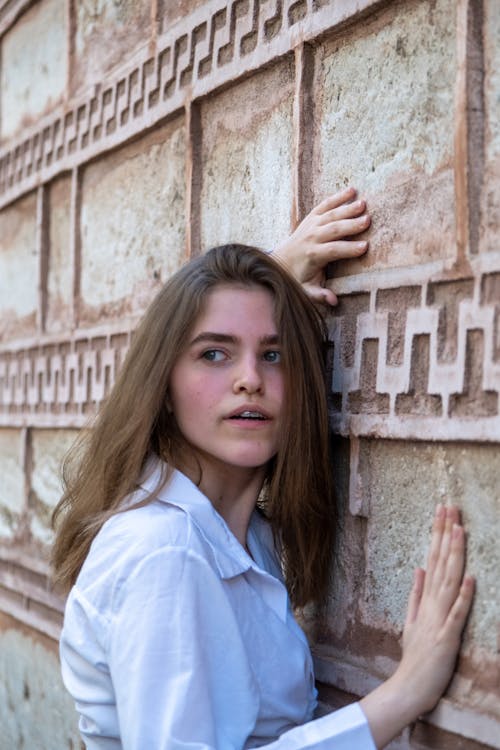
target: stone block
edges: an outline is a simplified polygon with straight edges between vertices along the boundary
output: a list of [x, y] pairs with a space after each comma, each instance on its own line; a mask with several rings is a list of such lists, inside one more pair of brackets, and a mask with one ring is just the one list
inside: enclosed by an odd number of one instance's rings
[[362, 259], [336, 266], [337, 276], [374, 268], [402, 266], [455, 256], [453, 148], [455, 72], [455, 0], [425, 0], [417, 3], [390, 4], [385, 10], [318, 47], [315, 62], [316, 119], [317, 135], [313, 165], [313, 191], [315, 202], [345, 185], [354, 185], [368, 200], [373, 222], [369, 235], [371, 251]]
[[74, 3], [75, 23], [75, 39], [74, 74], [70, 85], [73, 91], [79, 88], [85, 88], [94, 83], [102, 83], [107, 71], [123, 61], [124, 54], [129, 55], [133, 48], [144, 44], [151, 36], [152, 27], [150, 3], [139, 0], [98, 0], [98, 2], [89, 2], [85, 0], [78, 0]]
[[0, 681], [0, 725], [2, 729], [2, 748], [37, 748], [45, 750], [59, 750], [63, 748], [81, 748], [81, 743], [77, 725], [77, 717], [72, 700], [63, 685], [55, 649], [35, 641], [18, 630], [10, 629], [0, 631], [0, 673], [3, 677]]
[[82, 192], [81, 227], [81, 303], [80, 316], [83, 323], [94, 323], [110, 317], [136, 313], [145, 309], [162, 284], [185, 260], [185, 137], [182, 123], [176, 121], [89, 166], [84, 173]]
[[52, 542], [51, 522], [50, 518], [53, 509], [59, 500], [62, 492], [61, 471], [63, 458], [77, 437], [77, 431], [71, 430], [32, 430], [32, 464], [30, 506], [32, 511], [31, 528], [33, 537], [45, 544]]
[[484, 125], [485, 143], [485, 159], [483, 180], [482, 223], [481, 250], [498, 252], [500, 248], [499, 238], [500, 222], [500, 43], [500, 16], [497, 0], [487, 0], [484, 4], [484, 15], [483, 30], [485, 65], [484, 91], [485, 121]]
[[38, 278], [38, 260], [36, 244], [36, 195], [32, 193], [6, 208], [0, 212], [0, 340], [34, 332], [36, 325]]
[[29, 9], [6, 34], [2, 41], [0, 85], [0, 132], [3, 139], [13, 136], [18, 129], [31, 124], [61, 101], [65, 91], [68, 73], [67, 69], [68, 51], [66, 16], [66, 4], [58, 0], [43, 0], [32, 5]]
[[23, 437], [22, 430], [7, 428], [0, 428], [0, 435], [0, 537], [11, 537], [16, 531], [20, 517], [25, 507], [25, 487]]
[[440, 502], [457, 504], [461, 509], [468, 536], [467, 568], [477, 577], [477, 594], [466, 632], [465, 645], [466, 650], [480, 650], [493, 656], [497, 649], [497, 624], [500, 614], [500, 607], [495, 596], [500, 558], [498, 543], [500, 470], [498, 462], [498, 448], [493, 445], [444, 443], [436, 444], [375, 440], [363, 440], [359, 465], [363, 486], [370, 487], [370, 516], [368, 522], [365, 550], [366, 562], [365, 583], [361, 606], [362, 618], [373, 628], [399, 630], [402, 625], [414, 567], [425, 566], [430, 531], [435, 505]]
[[71, 325], [73, 297], [73, 260], [71, 256], [71, 233], [70, 221], [71, 177], [62, 177], [51, 184], [50, 188], [49, 251], [48, 275], [47, 284], [47, 310], [46, 327], [49, 332], [59, 332], [67, 329]]
[[201, 242], [204, 249], [214, 245], [233, 241], [271, 248], [289, 234], [292, 200], [292, 120], [293, 98], [293, 65], [288, 61], [263, 72], [260, 72], [237, 86], [207, 100], [202, 107], [202, 162], [203, 176], [201, 194]]

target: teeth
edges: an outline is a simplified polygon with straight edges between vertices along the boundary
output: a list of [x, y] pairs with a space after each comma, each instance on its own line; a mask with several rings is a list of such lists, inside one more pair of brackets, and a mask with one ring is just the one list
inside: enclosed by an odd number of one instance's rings
[[264, 418], [262, 414], [259, 412], [257, 412], [246, 410], [242, 412], [237, 416], [244, 418], [260, 418], [260, 419]]

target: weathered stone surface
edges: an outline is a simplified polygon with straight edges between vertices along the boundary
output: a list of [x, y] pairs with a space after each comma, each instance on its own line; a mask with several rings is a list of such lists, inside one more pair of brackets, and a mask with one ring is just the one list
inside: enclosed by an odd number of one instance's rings
[[496, 529], [500, 504], [500, 471], [497, 447], [492, 445], [407, 443], [398, 441], [364, 441], [364, 453], [361, 465], [363, 485], [370, 488], [370, 514], [367, 530], [366, 549], [366, 584], [361, 606], [362, 616], [371, 627], [385, 629], [399, 629], [404, 619], [407, 596], [410, 589], [413, 569], [425, 563], [433, 512], [437, 502], [454, 503], [461, 508], [468, 535], [468, 569], [478, 577], [476, 598], [465, 636], [465, 650], [481, 650], [494, 656], [497, 649], [497, 627], [499, 608], [495, 595], [500, 559]]
[[93, 323], [106, 317], [133, 313], [145, 309], [160, 286], [179, 266], [185, 258], [185, 139], [183, 126], [177, 121], [88, 167], [84, 176], [82, 191], [81, 230], [81, 321]]
[[169, 0], [158, 0], [158, 10], [159, 30], [162, 32], [169, 32], [175, 24], [194, 11], [199, 7], [204, 5], [204, 0], [177, 0], [174, 4]]
[[20, 128], [30, 123], [60, 102], [66, 88], [68, 54], [66, 24], [66, 5], [58, 0], [44, 0], [34, 4], [5, 36], [2, 40], [0, 86], [0, 133], [2, 138], [9, 138]]
[[2, 729], [2, 748], [37, 748], [45, 750], [76, 750], [81, 747], [77, 724], [77, 718], [72, 700], [65, 690], [61, 680], [58, 660], [54, 651], [11, 628], [0, 632], [0, 673], [3, 677], [0, 681], [0, 725]]
[[500, 251], [499, 237], [500, 223], [500, 17], [497, 0], [487, 0], [484, 4], [484, 26], [485, 79], [484, 84], [486, 121], [485, 126], [485, 166], [482, 213], [482, 234], [481, 249], [488, 251]]
[[2, 428], [0, 432], [0, 536], [9, 538], [15, 532], [19, 518], [24, 509], [25, 497], [25, 481], [23, 459], [23, 436], [21, 430]]
[[128, 53], [136, 47], [147, 42], [151, 34], [151, 10], [150, 3], [139, 0], [95, 0], [91, 3], [84, 0], [78, 0], [74, 3], [75, 13], [75, 49], [74, 74], [70, 83], [72, 90], [86, 87], [93, 83], [101, 83], [106, 72], [123, 61], [124, 49]]
[[34, 430], [32, 434], [32, 465], [30, 506], [32, 511], [31, 526], [33, 537], [44, 543], [51, 543], [52, 537], [50, 516], [53, 509], [59, 500], [62, 492], [61, 469], [63, 458], [73, 443], [78, 433], [72, 430], [52, 430]]
[[36, 323], [38, 276], [38, 258], [36, 248], [36, 194], [31, 194], [13, 204], [0, 213], [0, 340], [22, 335], [34, 331]]
[[71, 194], [71, 179], [66, 176], [55, 181], [50, 188], [49, 253], [47, 288], [47, 310], [46, 329], [51, 332], [58, 332], [62, 330], [67, 330], [71, 323], [72, 315], [73, 289], [73, 260], [71, 256], [70, 198]]
[[201, 241], [204, 249], [217, 244], [233, 241], [271, 248], [289, 233], [292, 196], [292, 135], [293, 69], [290, 63], [285, 63], [259, 74], [206, 102], [202, 108], [202, 127], [203, 131], [202, 160], [203, 176], [201, 196]]
[[316, 62], [317, 120], [319, 129], [314, 162], [314, 200], [352, 183], [368, 199], [373, 221], [370, 236], [370, 251], [363, 260], [342, 264], [336, 268], [337, 275], [355, 273], [367, 268], [394, 267], [454, 256], [453, 115], [454, 109], [455, 55], [455, 4], [453, 0], [426, 1], [418, 3], [390, 5], [386, 11], [319, 47]]

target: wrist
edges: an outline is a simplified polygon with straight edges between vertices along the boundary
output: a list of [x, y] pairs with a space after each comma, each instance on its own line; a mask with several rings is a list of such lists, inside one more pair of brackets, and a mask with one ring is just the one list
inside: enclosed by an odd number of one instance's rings
[[412, 694], [411, 688], [397, 669], [394, 674], [359, 702], [367, 720], [376, 746], [379, 750], [384, 747], [407, 726], [417, 719], [421, 712]]

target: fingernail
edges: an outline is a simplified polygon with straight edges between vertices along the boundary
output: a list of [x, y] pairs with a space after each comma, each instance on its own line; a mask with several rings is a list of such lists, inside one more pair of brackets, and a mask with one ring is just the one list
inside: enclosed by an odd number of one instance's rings
[[443, 504], [439, 503], [438, 502], [435, 512], [436, 518], [438, 518], [442, 517], [444, 512], [444, 508]]
[[366, 248], [368, 244], [366, 241], [361, 241], [363, 242], [358, 242], [357, 247], [360, 249], [364, 249]]
[[458, 539], [461, 537], [462, 531], [462, 527], [457, 524], [453, 524], [452, 531], [452, 536], [454, 539]]

